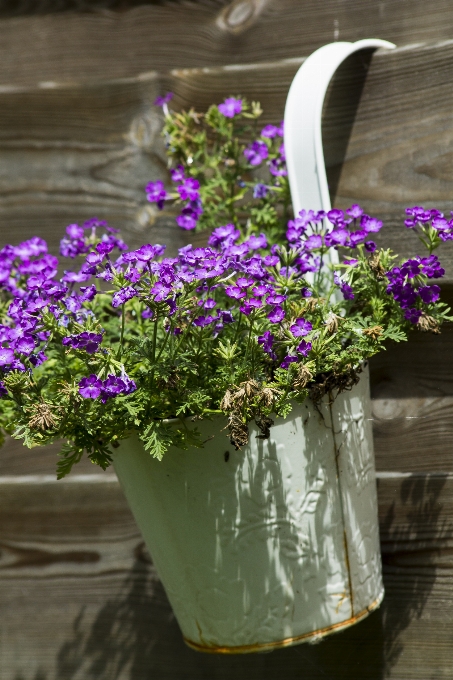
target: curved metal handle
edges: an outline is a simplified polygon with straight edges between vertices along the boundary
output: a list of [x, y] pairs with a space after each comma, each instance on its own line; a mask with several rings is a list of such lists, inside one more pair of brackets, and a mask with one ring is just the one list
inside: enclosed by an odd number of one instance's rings
[[310, 55], [301, 66], [291, 84], [286, 103], [284, 119], [284, 137], [286, 160], [294, 212], [295, 216], [303, 209], [321, 210], [329, 211], [331, 207], [322, 143], [321, 122], [323, 103], [329, 83], [336, 70], [344, 60], [354, 52], [364, 49], [384, 47], [390, 49], [396, 48], [394, 44], [384, 40], [374, 39], [364, 39], [354, 43], [346, 42], [336, 42], [323, 46]]

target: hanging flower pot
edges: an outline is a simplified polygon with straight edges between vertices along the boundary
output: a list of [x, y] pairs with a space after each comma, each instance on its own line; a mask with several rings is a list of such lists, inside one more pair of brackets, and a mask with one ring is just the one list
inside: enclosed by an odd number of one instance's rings
[[383, 596], [380, 558], [368, 375], [366, 370], [357, 385], [331, 402], [326, 396], [318, 407], [309, 401], [301, 405], [296, 404], [288, 418], [276, 418], [269, 438], [264, 440], [257, 425], [251, 425], [249, 444], [236, 452], [225, 435], [226, 419], [218, 417], [200, 424], [204, 448], [184, 451], [172, 447], [160, 462], [150, 456], [136, 436], [122, 442], [114, 455], [114, 467], [166, 591], [187, 644], [200, 651], [227, 653], [257, 652], [313, 640], [356, 623], [380, 604]]
[[379, 605], [382, 595], [370, 412], [367, 360], [391, 342], [405, 341], [412, 330], [439, 332], [442, 322], [452, 319], [435, 283], [445, 272], [433, 251], [444, 241], [453, 239], [453, 225], [437, 209], [407, 208], [405, 226], [416, 231], [428, 253], [405, 261], [373, 242], [383, 223], [353, 204], [348, 210], [331, 209], [322, 154], [320, 119], [325, 88], [337, 65], [357, 48], [382, 46], [380, 41], [327, 45], [306, 60], [291, 86], [283, 125], [265, 125], [257, 136], [256, 125], [262, 114], [260, 104], [231, 97], [203, 113], [169, 111], [170, 94], [158, 99], [164, 109], [172, 192], [159, 179], [146, 185], [147, 199], [161, 209], [168, 200], [182, 209], [176, 221], [183, 230], [208, 229], [207, 248], [187, 246], [165, 258], [165, 246], [147, 243], [132, 251], [107, 223], [96, 219], [68, 226], [60, 245], [63, 267], [39, 237], [0, 250], [0, 434], [12, 433], [30, 447], [65, 439], [58, 468], [60, 479], [85, 455], [104, 469], [113, 463], [189, 646], [202, 651], [233, 653], [260, 651], [316, 639], [357, 622]]

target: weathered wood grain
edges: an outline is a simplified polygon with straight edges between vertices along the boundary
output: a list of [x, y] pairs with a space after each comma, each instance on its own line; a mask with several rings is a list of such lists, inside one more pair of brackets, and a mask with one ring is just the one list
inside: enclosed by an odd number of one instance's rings
[[[366, 37], [382, 37], [402, 45], [449, 39], [453, 10], [448, 0], [431, 0], [428, 13], [423, 0], [325, 0], [321, 3], [314, 0], [257, 0], [208, 1], [199, 2], [175, 2], [148, 4], [120, 12], [108, 10], [110, 3], [97, 3], [98, 11], [80, 13], [68, 12], [3, 19], [0, 23], [0, 83], [33, 84], [39, 81], [92, 80], [108, 77], [134, 76], [143, 71], [265, 61], [306, 55], [321, 45], [334, 40], [355, 40]], [[66, 1], [47, 4], [59, 9], [72, 6]], [[23, 12], [32, 10], [38, 3], [22, 2]], [[5, 7], [20, 8], [20, 3], [10, 3]], [[88, 11], [92, 3], [86, 2], [82, 4]]]
[[373, 427], [377, 469], [385, 471], [451, 471], [453, 467], [453, 371], [451, 358], [453, 354], [453, 329], [447, 324], [440, 335], [414, 333], [408, 343], [392, 344], [387, 350], [372, 358], [370, 363], [371, 373], [371, 391], [373, 407]]
[[341, 680], [363, 680], [449, 678], [453, 667], [453, 634], [451, 630], [453, 607], [453, 476], [449, 475], [382, 475], [378, 481], [379, 506], [386, 590], [385, 605], [366, 621], [316, 646], [302, 646], [269, 654], [237, 658], [203, 656], [185, 648], [164, 593], [114, 476], [107, 474], [56, 482], [40, 477], [23, 480], [0, 478], [0, 680], [83, 680], [139, 680], [153, 676], [162, 680], [225, 680], [234, 676], [241, 680], [274, 680], [278, 677]]

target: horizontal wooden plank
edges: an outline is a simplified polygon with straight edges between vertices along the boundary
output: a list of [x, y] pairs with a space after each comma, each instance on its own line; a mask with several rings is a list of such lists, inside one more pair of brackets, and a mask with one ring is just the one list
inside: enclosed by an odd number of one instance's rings
[[31, 679], [81, 680], [88, 677], [122, 680], [152, 676], [164, 680], [191, 680], [206, 679], [273, 680], [277, 677], [300, 678], [301, 668], [310, 680], [363, 680], [449, 678], [453, 669], [453, 562], [446, 557], [452, 552], [453, 475], [382, 475], [377, 479], [386, 593], [384, 605], [364, 622], [315, 646], [302, 646], [269, 654], [235, 658], [211, 657], [186, 649], [162, 588], [115, 478], [111, 475], [58, 482], [37, 477], [23, 481], [0, 478], [0, 668], [2, 680]]
[[[321, 4], [315, 0], [236, 0], [229, 1], [203, 0], [203, 2], [157, 2], [118, 12], [108, 10], [110, 3], [102, 1], [103, 10], [79, 13], [67, 12], [37, 16], [14, 17], [0, 21], [0, 82], [12, 84], [68, 80], [77, 81], [113, 77], [135, 76], [142, 71], [266, 61], [271, 54], [273, 59], [299, 57], [332, 40], [355, 40], [366, 37], [381, 37], [403, 45], [449, 38], [453, 10], [448, 0], [431, 0], [429, 13], [420, 0], [387, 0], [381, 3], [370, 0], [325, 0]], [[25, 2], [8, 2], [7, 9], [30, 11], [37, 3]], [[60, 8], [69, 6], [66, 2], [52, 3]], [[92, 3], [82, 2], [83, 7], [89, 9]], [[123, 10], [128, 4], [118, 3]]]
[[452, 425], [453, 407], [453, 367], [451, 359], [453, 352], [453, 328], [447, 324], [440, 335], [413, 333], [409, 342], [390, 345], [387, 350], [372, 358], [370, 365], [374, 441], [377, 470], [392, 471], [453, 471], [453, 429]]

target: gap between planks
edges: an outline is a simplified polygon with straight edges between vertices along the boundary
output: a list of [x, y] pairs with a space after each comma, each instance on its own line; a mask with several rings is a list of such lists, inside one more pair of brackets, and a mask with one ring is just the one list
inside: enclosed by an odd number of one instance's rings
[[[0, 486], [5, 485], [35, 485], [55, 483], [68, 484], [118, 484], [118, 480], [116, 474], [109, 473], [99, 474], [78, 474], [70, 475], [58, 481], [56, 476], [48, 474], [36, 475], [8, 475], [0, 476]], [[453, 480], [453, 472], [434, 471], [432, 472], [410, 472], [376, 471], [376, 480], [385, 479], [424, 479], [441, 478], [445, 480]]]

